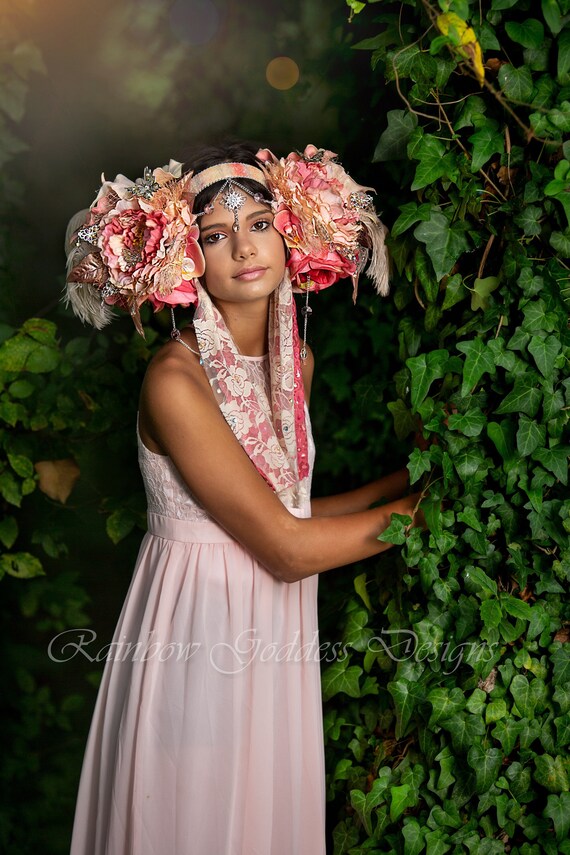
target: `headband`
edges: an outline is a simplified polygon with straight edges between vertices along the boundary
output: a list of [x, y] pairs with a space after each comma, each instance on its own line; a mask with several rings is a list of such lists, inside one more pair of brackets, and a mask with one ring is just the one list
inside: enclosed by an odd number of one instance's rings
[[190, 183], [190, 190], [194, 195], [198, 195], [204, 189], [218, 182], [233, 178], [244, 178], [253, 180], [267, 188], [267, 180], [262, 170], [249, 164], [232, 162], [233, 163], [223, 163], [209, 167], [194, 175]]

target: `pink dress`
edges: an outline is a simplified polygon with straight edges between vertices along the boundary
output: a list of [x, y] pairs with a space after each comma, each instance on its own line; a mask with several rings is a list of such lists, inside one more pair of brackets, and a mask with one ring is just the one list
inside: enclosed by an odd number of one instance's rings
[[[293, 584], [279, 582], [198, 505], [168, 457], [149, 452], [138, 437], [139, 459], [148, 501], [148, 526], [106, 663], [90, 729], [77, 800], [71, 855], [324, 855], [324, 766], [317, 613], [317, 575]], [[266, 410], [268, 406], [268, 358], [239, 357]], [[298, 516], [310, 516], [309, 498], [302, 507], [290, 511]], [[310, 470], [314, 461], [314, 447], [307, 418]]]

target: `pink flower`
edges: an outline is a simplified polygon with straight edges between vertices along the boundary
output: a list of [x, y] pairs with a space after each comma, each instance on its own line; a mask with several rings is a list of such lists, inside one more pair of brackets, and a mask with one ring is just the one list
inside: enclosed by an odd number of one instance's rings
[[341, 278], [353, 275], [356, 271], [356, 264], [341, 256], [335, 251], [322, 252], [317, 255], [307, 255], [296, 249], [291, 249], [288, 264], [292, 282], [298, 286], [310, 279], [314, 287], [309, 289], [317, 291], [334, 284]]

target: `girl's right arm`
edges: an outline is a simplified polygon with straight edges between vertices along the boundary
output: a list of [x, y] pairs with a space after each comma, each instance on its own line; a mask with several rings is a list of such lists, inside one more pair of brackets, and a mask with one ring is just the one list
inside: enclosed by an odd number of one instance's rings
[[140, 416], [144, 432], [171, 458], [191, 492], [208, 513], [274, 575], [285, 582], [291, 582], [380, 553], [392, 545], [377, 540], [378, 535], [388, 527], [392, 513], [407, 514], [414, 517], [414, 524], [423, 525], [423, 514], [416, 508], [420, 497], [417, 493], [370, 510], [346, 514], [299, 519], [289, 512], [257, 471], [225, 421], [198, 360], [186, 352], [178, 354], [173, 343], [164, 349], [149, 367], [141, 395]]

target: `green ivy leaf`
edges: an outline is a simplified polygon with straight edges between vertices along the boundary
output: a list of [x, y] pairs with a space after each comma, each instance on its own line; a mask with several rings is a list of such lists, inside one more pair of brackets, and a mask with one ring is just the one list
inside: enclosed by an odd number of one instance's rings
[[469, 137], [469, 141], [473, 146], [473, 151], [471, 167], [471, 172], [476, 172], [484, 166], [493, 154], [503, 154], [505, 146], [504, 134], [498, 129], [498, 124], [495, 120], [490, 120], [479, 130], [474, 134]]
[[461, 254], [469, 250], [469, 242], [466, 235], [464, 224], [457, 221], [451, 224], [446, 216], [440, 212], [432, 210], [430, 220], [417, 226], [414, 232], [414, 238], [426, 244], [426, 249], [431, 260], [438, 280], [449, 273]]
[[529, 603], [508, 594], [502, 594], [501, 599], [501, 603], [506, 612], [512, 616], [528, 621], [531, 619], [532, 609]]
[[530, 719], [534, 718], [535, 708], [542, 698], [544, 684], [538, 678], [534, 678], [529, 684], [527, 677], [521, 674], [516, 674], [512, 680], [509, 689], [515, 701], [517, 709], [522, 717]]
[[542, 393], [540, 389], [536, 387], [535, 382], [530, 371], [525, 374], [516, 378], [512, 391], [508, 393], [499, 406], [495, 411], [497, 414], [520, 413], [524, 413], [532, 418], [537, 414], [542, 397]]
[[467, 761], [475, 773], [477, 793], [482, 793], [487, 792], [494, 784], [502, 765], [503, 755], [501, 750], [497, 748], [491, 748], [485, 749], [481, 744], [474, 744], [469, 749], [467, 755]]
[[473, 437], [479, 436], [487, 422], [485, 414], [478, 408], [472, 408], [463, 414], [452, 414], [448, 419], [448, 426], [449, 430], [457, 430], [466, 436]]
[[413, 794], [410, 793], [410, 786], [407, 784], [403, 784], [399, 786], [392, 786], [390, 789], [391, 796], [390, 809], [390, 818], [393, 823], [401, 816], [404, 811], [413, 801]]
[[361, 695], [359, 679], [363, 672], [361, 668], [355, 665], [348, 665], [348, 659], [342, 659], [334, 662], [325, 670], [322, 676], [322, 685], [323, 697], [325, 701], [339, 693], [343, 693], [354, 698], [359, 698]]
[[372, 158], [372, 162], [382, 162], [402, 159], [406, 159], [407, 146], [412, 133], [417, 126], [418, 122], [416, 115], [404, 110], [389, 110], [387, 114], [387, 128], [381, 135]]
[[557, 35], [562, 28], [562, 22], [560, 9], [557, 0], [542, 0], [542, 10], [543, 16], [547, 24], [553, 35]]
[[397, 438], [401, 441], [406, 439], [411, 432], [416, 430], [416, 421], [410, 410], [402, 399], [399, 399], [394, 402], [388, 402], [387, 407], [392, 414], [394, 422], [394, 428]]
[[419, 205], [413, 201], [400, 206], [400, 214], [393, 225], [390, 233], [393, 238], [397, 237], [418, 222], [430, 220], [431, 205], [426, 203]]
[[552, 820], [554, 825], [556, 836], [556, 840], [560, 843], [567, 839], [570, 828], [570, 792], [563, 792], [559, 795], [552, 794], [548, 796], [547, 805], [543, 812], [543, 816]]
[[522, 728], [521, 722], [512, 718], [508, 718], [498, 722], [492, 732], [493, 737], [500, 742], [505, 755], [510, 755], [514, 748]]
[[137, 517], [135, 513], [127, 508], [115, 511], [107, 518], [106, 525], [106, 530], [109, 537], [114, 544], [118, 543], [132, 531], [136, 525]]
[[567, 645], [561, 645], [552, 652], [551, 657], [553, 664], [553, 671], [554, 683], [558, 686], [562, 686], [567, 683], [570, 683], [570, 650]]
[[500, 624], [503, 618], [503, 614], [500, 603], [495, 599], [489, 599], [482, 602], [480, 608], [481, 618], [486, 628], [489, 629], [497, 628]]
[[441, 141], [433, 136], [423, 134], [416, 143], [412, 137], [408, 147], [408, 156], [420, 161], [417, 166], [414, 178], [410, 190], [419, 190], [425, 188], [444, 176], [452, 179], [458, 175], [457, 164], [455, 154], [447, 153], [445, 147]]
[[518, 451], [524, 457], [528, 456], [534, 452], [539, 446], [543, 446], [546, 440], [546, 430], [545, 426], [540, 424], [524, 415], [520, 415], [519, 426], [516, 437]]
[[481, 338], [478, 337], [470, 341], [458, 342], [456, 346], [458, 350], [466, 355], [465, 366], [463, 372], [463, 380], [461, 390], [461, 396], [467, 396], [485, 373], [495, 374], [496, 367], [492, 352], [488, 349]]
[[524, 103], [528, 103], [532, 97], [533, 87], [533, 82], [530, 70], [526, 66], [516, 68], [509, 64], [501, 65], [498, 76], [499, 83], [505, 95], [510, 99]]
[[553, 757], [548, 754], [544, 754], [535, 756], [535, 769], [533, 777], [538, 783], [551, 793], [558, 793], [567, 792], [570, 788], [570, 784], [565, 766], [563, 760], [560, 756]]
[[406, 529], [412, 523], [412, 518], [408, 515], [404, 515], [393, 513], [391, 515], [391, 521], [389, 525], [376, 539], [397, 545], [403, 545], [406, 541], [407, 533]]
[[468, 714], [458, 714], [441, 722], [441, 726], [450, 733], [454, 750], [461, 753], [466, 754], [471, 746], [479, 741], [485, 732], [485, 726], [481, 717]]
[[536, 364], [542, 375], [546, 378], [550, 377], [554, 369], [554, 364], [557, 357], [561, 350], [561, 343], [555, 335], [550, 335], [545, 338], [543, 338], [538, 335], [532, 335], [528, 349], [534, 359]]
[[465, 704], [465, 697], [463, 692], [460, 688], [456, 687], [451, 690], [444, 688], [436, 688], [431, 690], [425, 699], [430, 702], [432, 706], [432, 712], [427, 727], [431, 728], [442, 720], [450, 718], [464, 708]]
[[442, 309], [447, 310], [466, 297], [468, 293], [468, 291], [463, 282], [463, 280], [459, 273], [453, 275], [444, 280], [445, 285], [444, 298]]
[[5, 516], [0, 522], [0, 540], [8, 550], [11, 548], [16, 540], [18, 535], [18, 525], [16, 519], [11, 516]]
[[411, 373], [411, 399], [412, 407], [415, 411], [424, 400], [434, 380], [444, 377], [447, 369], [447, 363], [449, 356], [448, 350], [443, 349], [429, 351], [416, 357], [412, 357], [406, 360], [406, 365], [409, 369]]
[[424, 832], [415, 818], [407, 817], [401, 833], [404, 839], [404, 855], [420, 855], [424, 849]]
[[508, 20], [505, 24], [505, 30], [511, 39], [526, 48], [532, 48], [536, 49], [542, 46], [544, 39], [544, 28], [541, 22], [533, 18], [529, 18], [520, 23]]
[[487, 425], [487, 434], [497, 449], [503, 460], [507, 461], [513, 458], [515, 449], [514, 438], [514, 428], [509, 420], [503, 420], [499, 423], [490, 421]]
[[416, 447], [409, 456], [407, 467], [410, 474], [410, 485], [412, 485], [421, 478], [424, 473], [430, 471], [432, 467], [430, 456], [428, 451], [422, 451]]
[[397, 739], [400, 739], [405, 733], [411, 717], [417, 705], [423, 698], [423, 692], [418, 684], [414, 684], [405, 679], [388, 682], [386, 688], [393, 698], [395, 706], [397, 718], [395, 733]]
[[568, 485], [568, 459], [570, 452], [570, 447], [566, 446], [556, 446], [552, 448], [537, 448], [532, 454], [532, 459], [537, 460], [549, 471], [553, 473], [562, 484]]
[[4, 553], [0, 558], [0, 578], [7, 574], [16, 578], [23, 579], [30, 579], [42, 575], [46, 575], [41, 563], [38, 558], [26, 552], [19, 552], [17, 553]]
[[557, 80], [560, 85], [567, 86], [570, 82], [570, 32], [565, 28], [560, 34], [558, 41], [558, 52], [557, 75]]
[[544, 216], [543, 209], [535, 205], [528, 205], [514, 218], [514, 222], [523, 229], [525, 235], [531, 237], [540, 235], [542, 229], [541, 220]]
[[471, 308], [473, 312], [479, 309], [485, 310], [487, 308], [489, 295], [498, 288], [501, 280], [495, 276], [491, 276], [484, 278], [475, 278], [471, 295]]

